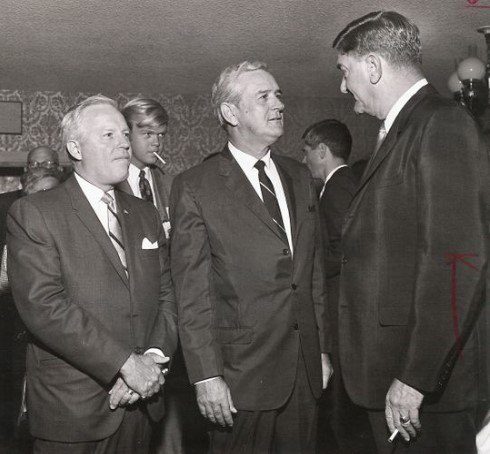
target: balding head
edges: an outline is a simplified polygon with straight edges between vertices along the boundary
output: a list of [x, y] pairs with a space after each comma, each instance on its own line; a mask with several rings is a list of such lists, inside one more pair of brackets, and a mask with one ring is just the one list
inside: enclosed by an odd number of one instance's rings
[[58, 153], [50, 148], [46, 146], [40, 146], [35, 148], [28, 153], [26, 165], [28, 169], [32, 168], [41, 167], [59, 167], [59, 160]]

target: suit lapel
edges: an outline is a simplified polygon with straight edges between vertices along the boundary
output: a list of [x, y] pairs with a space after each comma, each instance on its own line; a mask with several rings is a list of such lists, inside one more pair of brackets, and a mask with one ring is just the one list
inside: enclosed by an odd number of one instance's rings
[[220, 156], [219, 167], [219, 174], [225, 178], [225, 185], [244, 206], [245, 206], [279, 238], [283, 240], [281, 235], [278, 230], [264, 204], [252, 186], [250, 182], [238, 164], [233, 157], [233, 156], [226, 145]]
[[134, 194], [127, 180], [125, 180], [116, 185], [116, 188], [128, 194], [133, 195], [135, 195]]
[[102, 251], [106, 254], [115, 270], [127, 286], [129, 285], [128, 281], [116, 250], [100, 221], [77, 182], [75, 177], [71, 176], [64, 185], [70, 196], [74, 212], [81, 222], [93, 236], [95, 241], [99, 244]]
[[[129, 206], [126, 202], [126, 198], [121, 196], [119, 191], [115, 190], [115, 196], [118, 209], [118, 216], [121, 222], [122, 231], [129, 276], [135, 275], [135, 271], [134, 267], [136, 262], [136, 248], [141, 247], [141, 244], [137, 244], [137, 239], [139, 237], [135, 222], [132, 222], [132, 217], [134, 214]], [[125, 277], [124, 271], [121, 265], [121, 269], [123, 272], [123, 276]], [[118, 257], [118, 262], [120, 265], [120, 261]]]
[[296, 205], [295, 192], [298, 193], [300, 192], [294, 190], [294, 186], [295, 182], [277, 156], [272, 156], [274, 162], [280, 176], [286, 199], [288, 207], [291, 229], [291, 236], [294, 245], [296, 230], [296, 224], [297, 220], [296, 211]]
[[160, 167], [153, 166], [150, 171], [152, 176], [154, 189], [153, 194], [156, 204], [157, 209], [159, 212], [162, 222], [169, 221], [168, 213], [166, 209], [169, 205], [169, 195], [165, 186], [163, 179], [165, 175], [162, 169], [158, 168]]
[[[371, 158], [367, 165], [357, 190], [351, 203], [350, 214], [348, 219], [352, 219], [353, 215], [358, 207], [367, 186], [376, 172], [396, 145], [399, 136], [404, 130], [414, 110], [422, 100], [428, 95], [436, 93], [435, 89], [432, 86], [428, 85], [423, 87], [408, 101], [400, 112], [379, 149]], [[344, 232], [349, 224], [348, 221], [344, 226]]]

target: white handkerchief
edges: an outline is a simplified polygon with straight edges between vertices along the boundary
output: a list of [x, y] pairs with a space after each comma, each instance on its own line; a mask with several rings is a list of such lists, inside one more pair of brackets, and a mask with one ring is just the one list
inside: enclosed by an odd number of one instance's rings
[[153, 249], [157, 249], [158, 247], [158, 241], [156, 241], [153, 243], [151, 242], [145, 237], [142, 242], [142, 249], [144, 250]]

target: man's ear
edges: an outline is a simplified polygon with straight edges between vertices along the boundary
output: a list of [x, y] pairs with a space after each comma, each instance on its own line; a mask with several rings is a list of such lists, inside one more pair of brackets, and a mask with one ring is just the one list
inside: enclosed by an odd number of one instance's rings
[[377, 84], [380, 80], [382, 76], [382, 62], [379, 56], [375, 54], [369, 54], [365, 59], [369, 76], [370, 81], [373, 85]]
[[238, 124], [238, 120], [236, 114], [236, 107], [233, 103], [225, 102], [220, 105], [220, 111], [222, 116], [225, 120], [228, 123], [233, 126], [235, 126]]
[[78, 140], [69, 140], [66, 145], [68, 153], [69, 153], [72, 158], [78, 161], [82, 161], [82, 155]]
[[321, 142], [318, 146], [317, 148], [319, 156], [322, 160], [325, 159], [326, 155], [329, 150], [328, 146], [325, 143]]

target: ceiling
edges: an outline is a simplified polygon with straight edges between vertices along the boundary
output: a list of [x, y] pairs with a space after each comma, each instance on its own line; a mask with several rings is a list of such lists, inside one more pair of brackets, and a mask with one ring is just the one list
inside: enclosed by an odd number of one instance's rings
[[287, 96], [341, 96], [339, 89], [340, 78], [331, 44], [337, 33], [350, 21], [374, 10], [393, 9], [411, 18], [421, 29], [424, 68], [430, 80], [447, 95], [446, 79], [455, 66], [455, 59], [468, 56], [468, 45], [477, 45], [480, 57], [485, 58], [486, 48], [483, 36], [476, 32], [477, 27], [490, 24], [490, 0], [401, 0], [381, 1], [357, 0], [43, 0], [0, 0], [0, 54], [4, 58], [0, 70], [0, 89], [35, 91], [130, 93], [198, 94], [209, 93], [212, 82], [224, 66], [247, 59], [258, 59], [266, 62]]

